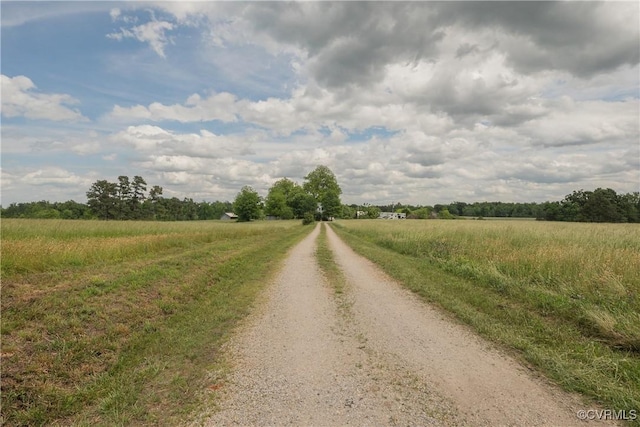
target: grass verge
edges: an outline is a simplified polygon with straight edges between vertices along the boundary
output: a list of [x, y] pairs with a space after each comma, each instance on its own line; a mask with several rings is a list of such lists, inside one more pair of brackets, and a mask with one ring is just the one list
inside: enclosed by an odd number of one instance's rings
[[[586, 310], [592, 310], [593, 297], [585, 294], [572, 299], [570, 289], [581, 284], [551, 287], [548, 282], [541, 287], [532, 273], [533, 282], [527, 282], [524, 275], [508, 274], [508, 269], [496, 267], [499, 259], [492, 263], [481, 259], [481, 255], [503, 246], [510, 247], [512, 261], [517, 265], [519, 254], [513, 247], [520, 245], [523, 259], [528, 258], [535, 243], [521, 242], [524, 235], [513, 229], [502, 234], [496, 230], [489, 230], [493, 241], [486, 240], [486, 229], [478, 228], [475, 232], [483, 234], [484, 239], [469, 233], [465, 236], [455, 224], [450, 230], [434, 229], [419, 235], [406, 227], [418, 227], [419, 225], [388, 224], [379, 222], [332, 224], [337, 233], [357, 252], [379, 265], [383, 270], [426, 300], [434, 303], [453, 313], [457, 318], [470, 325], [482, 335], [510, 349], [568, 390], [579, 392], [613, 410], [640, 413], [640, 357], [632, 346], [616, 346], [605, 338], [592, 335], [585, 327], [580, 316]], [[612, 305], [626, 304], [632, 310], [626, 313], [614, 312], [631, 319], [638, 315], [633, 310], [633, 301], [612, 301]], [[465, 252], [458, 245], [463, 238], [468, 246], [477, 240], [478, 254], [474, 259], [471, 249]], [[612, 291], [601, 285], [599, 291], [601, 297], [600, 312], [604, 313], [609, 300], [601, 296]], [[627, 328], [629, 341], [633, 344], [635, 327], [632, 323]], [[622, 241], [611, 245], [630, 251], [629, 246]], [[634, 292], [636, 284], [632, 281], [623, 288]], [[447, 226], [437, 221], [430, 223], [428, 227]], [[634, 263], [633, 255], [621, 261]], [[553, 263], [555, 259], [550, 258], [543, 261]], [[550, 252], [559, 249], [551, 246]], [[602, 245], [596, 252], [603, 252]]]
[[339, 296], [343, 294], [345, 290], [346, 281], [342, 271], [335, 262], [333, 254], [328, 245], [326, 229], [327, 225], [322, 223], [321, 231], [316, 241], [316, 260], [327, 281], [332, 287], [336, 295]]
[[[217, 367], [220, 346], [240, 319], [248, 313], [256, 295], [269, 279], [290, 247], [311, 231], [297, 221], [266, 224], [228, 224], [204, 223], [174, 228], [164, 245], [138, 245], [124, 258], [85, 254], [82, 263], [76, 267], [63, 258], [59, 264], [41, 268], [33, 267], [3, 270], [2, 297], [2, 416], [5, 425], [177, 425], [202, 403], [203, 392], [216, 384], [208, 384], [207, 375]], [[151, 234], [168, 235], [157, 225], [129, 223], [130, 234], [145, 239]], [[58, 237], [50, 236], [47, 222], [39, 236], [30, 237], [46, 243], [41, 247], [56, 247], [64, 242]], [[85, 250], [100, 253], [110, 237], [94, 237], [94, 246], [78, 245]], [[82, 234], [68, 239], [72, 247], [77, 239], [86, 240], [87, 236]], [[135, 227], [152, 227], [153, 231], [139, 231]], [[113, 223], [119, 230], [123, 223]]]
[[351, 311], [351, 302], [347, 296], [346, 291], [347, 281], [342, 271], [335, 261], [333, 251], [329, 248], [326, 229], [329, 226], [322, 222], [321, 230], [316, 241], [316, 250], [315, 254], [317, 262], [327, 282], [333, 288], [336, 299], [338, 311], [344, 318], [349, 319], [353, 314]]

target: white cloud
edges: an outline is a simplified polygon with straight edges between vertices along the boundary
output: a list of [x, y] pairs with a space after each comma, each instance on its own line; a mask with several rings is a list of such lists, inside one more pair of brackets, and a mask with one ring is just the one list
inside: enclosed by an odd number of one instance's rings
[[39, 168], [29, 167], [24, 167], [13, 169], [2, 168], [2, 197], [10, 203], [17, 202], [25, 202], [42, 200], [57, 201], [75, 200], [81, 202], [85, 200], [85, 192], [90, 186], [94, 177], [89, 175], [83, 176], [61, 167], [55, 166], [44, 166]]
[[[149, 45], [164, 60], [115, 52], [113, 56], [120, 66], [109, 70], [130, 85], [147, 83], [134, 80], [136, 73], [168, 89], [135, 98], [126, 97], [126, 88], [99, 123], [104, 130], [102, 137], [79, 138], [77, 134], [22, 138], [12, 129], [2, 129], [11, 152], [30, 153], [35, 149], [102, 156], [106, 180], [135, 168], [153, 184], [165, 185], [166, 195], [232, 199], [242, 185], [252, 185], [264, 194], [274, 180], [286, 176], [298, 181], [318, 164], [326, 164], [335, 172], [344, 189], [344, 202], [384, 202], [439, 203], [456, 200], [538, 201], [561, 198], [575, 189], [611, 186], [621, 192], [636, 191], [640, 177], [640, 121], [638, 46], [638, 4], [527, 2], [523, 3], [337, 2], [263, 3], [161, 2], [151, 7], [148, 3], [103, 11], [121, 28], [107, 36], [115, 40], [133, 39]], [[56, 108], [35, 108], [36, 101], [5, 103], [3, 75], [3, 116], [26, 116], [27, 107], [50, 116]], [[42, 96], [28, 79], [10, 82], [17, 97]], [[76, 114], [72, 98], [54, 94], [59, 116]], [[168, 53], [169, 43], [176, 43], [175, 55]]]
[[14, 117], [23, 117], [36, 120], [40, 119], [56, 121], [86, 121], [87, 119], [77, 110], [69, 108], [68, 105], [74, 105], [80, 102], [71, 96], [66, 94], [50, 94], [40, 93], [36, 91], [36, 86], [28, 77], [20, 75], [12, 78], [3, 74], [1, 75], [2, 101], [2, 115], [9, 118]]
[[146, 107], [141, 105], [137, 105], [130, 107], [123, 107], [116, 105], [107, 118], [123, 121], [149, 120], [154, 121], [176, 121], [184, 123], [193, 122], [198, 122], [218, 120], [225, 122], [232, 122], [237, 120], [237, 112], [243, 103], [238, 101], [234, 95], [229, 93], [215, 93], [204, 99], [197, 94], [192, 95], [182, 104], [165, 105], [155, 102]]
[[112, 20], [112, 21], [116, 21], [120, 16], [121, 14], [121, 10], [118, 8], [114, 8], [110, 10], [110, 16]]
[[[118, 32], [109, 33], [106, 37], [114, 40], [121, 41], [126, 38], [132, 38], [144, 43], [148, 43], [151, 48], [162, 58], [166, 58], [164, 50], [166, 45], [174, 41], [165, 33], [175, 29], [175, 25], [167, 21], [157, 20], [152, 12], [150, 21], [144, 24], [133, 26], [130, 28], [125, 28], [121, 27]], [[119, 9], [114, 9], [109, 13], [114, 21], [121, 16]], [[127, 17], [122, 18], [127, 24], [134, 20]]]
[[73, 187], [87, 184], [87, 180], [62, 168], [50, 166], [27, 173], [21, 178], [25, 184], [40, 186], [46, 185], [60, 187]]
[[549, 112], [544, 116], [532, 120], [521, 127], [521, 135], [531, 138], [534, 145], [551, 146], [575, 145], [603, 143], [628, 146], [638, 144], [639, 130], [639, 105], [638, 100], [631, 100], [616, 102], [594, 101], [575, 101], [567, 97], [563, 97], [557, 100], [550, 100], [545, 103]]
[[251, 142], [243, 138], [220, 136], [206, 130], [202, 130], [198, 133], [181, 134], [169, 131], [157, 126], [145, 125], [131, 126], [124, 130], [112, 135], [110, 139], [116, 143], [123, 142], [135, 148], [139, 153], [146, 154], [174, 156], [189, 156], [193, 158], [220, 158], [235, 155], [241, 156], [252, 154]]

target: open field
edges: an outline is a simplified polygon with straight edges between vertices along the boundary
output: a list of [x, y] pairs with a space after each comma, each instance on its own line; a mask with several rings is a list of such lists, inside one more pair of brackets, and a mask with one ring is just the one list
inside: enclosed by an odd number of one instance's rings
[[225, 367], [216, 365], [219, 348], [235, 324], [249, 312], [255, 296], [275, 271], [288, 249], [311, 230], [296, 221], [240, 224], [213, 222], [166, 223], [33, 220], [4, 220], [2, 225], [2, 418], [5, 425], [97, 424], [102, 425], [178, 424], [197, 405], [207, 387], [215, 387], [215, 379], [207, 375]]
[[630, 411], [640, 409], [640, 226], [632, 224], [587, 224], [520, 221], [398, 221], [361, 220], [337, 222], [332, 228], [357, 251], [382, 267], [385, 271], [422, 297], [441, 306], [485, 336], [502, 344], [569, 390], [578, 391], [602, 403], [606, 408]]

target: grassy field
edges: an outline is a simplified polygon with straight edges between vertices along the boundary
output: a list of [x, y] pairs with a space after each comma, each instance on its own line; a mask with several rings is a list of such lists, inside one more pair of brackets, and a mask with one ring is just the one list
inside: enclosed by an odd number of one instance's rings
[[509, 348], [567, 389], [580, 392], [601, 403], [608, 409], [640, 411], [640, 226], [636, 224], [596, 224], [519, 221], [404, 221], [360, 220], [338, 222], [333, 227], [354, 249], [378, 264], [392, 276], [426, 299], [444, 308], [485, 336]]
[[218, 387], [215, 372], [223, 368], [216, 357], [221, 345], [239, 319], [247, 314], [257, 293], [269, 279], [288, 249], [311, 230], [297, 221], [249, 223], [193, 222], [184, 223], [27, 220], [3, 219], [2, 224], [2, 348], [2, 425], [168, 425], [183, 420], [207, 396], [206, 389]]

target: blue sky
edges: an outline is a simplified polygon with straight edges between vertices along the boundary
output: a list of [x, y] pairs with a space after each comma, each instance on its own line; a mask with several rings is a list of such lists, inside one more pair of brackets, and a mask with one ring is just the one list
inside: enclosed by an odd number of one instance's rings
[[243, 185], [251, 185], [264, 196], [272, 183], [285, 176], [300, 182], [318, 163], [331, 167], [343, 189], [343, 202], [435, 204], [456, 201], [557, 201], [574, 190], [609, 187], [619, 192], [640, 191], [640, 15], [638, 2], [524, 3], [478, 2], [382, 2], [226, 3], [192, 2], [1, 2], [2, 13], [2, 202], [86, 200], [85, 193], [96, 179], [117, 180], [118, 175], [142, 175], [149, 185], [162, 185], [166, 197], [191, 197], [197, 200], [232, 200]]

